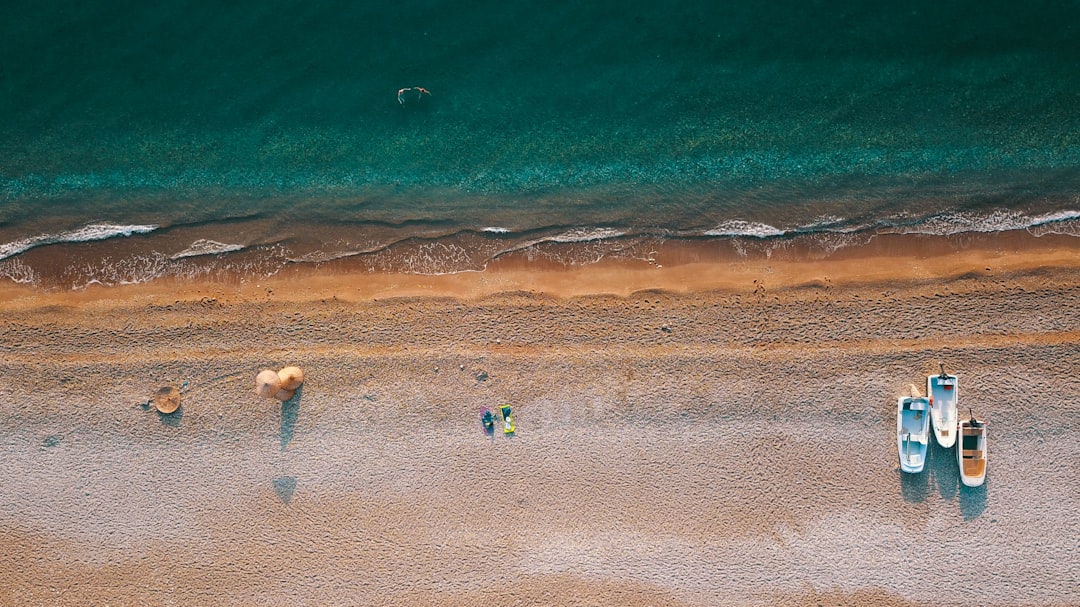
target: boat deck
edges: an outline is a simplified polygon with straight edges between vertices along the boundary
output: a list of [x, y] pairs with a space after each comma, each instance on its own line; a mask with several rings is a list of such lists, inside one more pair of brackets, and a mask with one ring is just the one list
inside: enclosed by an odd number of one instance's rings
[[981, 451], [971, 450], [964, 450], [962, 460], [962, 471], [965, 476], [972, 477], [980, 477], [985, 473], [986, 461]]
[[972, 434], [970, 430], [965, 430], [962, 441], [962, 448], [965, 452], [978, 450], [981, 436], [981, 432], [973, 432]]
[[927, 408], [928, 403], [922, 399], [914, 399], [904, 402], [901, 415], [900, 433], [906, 435], [910, 434], [912, 438], [921, 442], [926, 440], [927, 435], [926, 416], [929, 415]]
[[957, 380], [956, 376], [949, 376], [943, 380], [940, 376], [930, 376], [928, 379], [928, 395], [932, 400], [934, 408], [939, 410], [956, 406]]
[[905, 434], [911, 434], [913, 438], [919, 435], [924, 431], [923, 418], [924, 412], [920, 411], [905, 411], [902, 420], [901, 432]]

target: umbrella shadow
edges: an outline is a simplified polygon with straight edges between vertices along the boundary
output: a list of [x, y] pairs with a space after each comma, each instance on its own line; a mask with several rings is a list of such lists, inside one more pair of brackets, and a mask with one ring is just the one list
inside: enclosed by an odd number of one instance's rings
[[959, 490], [959, 500], [961, 513], [965, 521], [970, 521], [979, 517], [985, 510], [988, 504], [987, 491], [987, 483], [989, 483], [989, 474], [983, 484], [977, 487], [972, 487], [962, 486]]
[[281, 450], [285, 451], [295, 432], [295, 427], [298, 420], [300, 402], [303, 388], [301, 384], [289, 400], [282, 402], [281, 409], [280, 439], [281, 443]]
[[907, 473], [899, 472], [901, 480], [901, 493], [904, 500], [910, 503], [921, 503], [925, 501], [929, 494], [929, 481], [928, 476], [925, 472], [915, 473]]
[[162, 425], [175, 428], [179, 426], [183, 416], [183, 406], [181, 406], [171, 413], [163, 413], [155, 410]]
[[932, 439], [929, 451], [929, 465], [930, 471], [937, 485], [940, 496], [947, 501], [956, 496], [960, 486], [959, 472], [955, 449], [941, 447], [936, 441]]
[[275, 493], [284, 504], [288, 505], [291, 501], [297, 485], [297, 481], [296, 477], [288, 476], [278, 477], [273, 479], [273, 484]]

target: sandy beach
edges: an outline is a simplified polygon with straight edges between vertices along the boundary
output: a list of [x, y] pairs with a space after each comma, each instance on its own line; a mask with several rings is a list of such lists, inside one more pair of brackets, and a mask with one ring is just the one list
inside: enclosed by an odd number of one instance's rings
[[[0, 471], [0, 605], [673, 605], [989, 605], [1080, 605], [1080, 238], [1020, 233], [957, 237], [886, 236], [827, 255], [787, 249], [746, 256], [674, 244], [647, 260], [617, 260], [567, 267], [507, 255], [482, 271], [440, 276], [360, 273], [344, 262], [283, 272], [270, 278], [172, 281], [74, 291], [0, 284]], [[926, 472], [912, 476], [899, 472], [894, 433], [896, 397], [938, 370], [939, 361], [960, 378], [960, 413], [971, 409], [989, 424], [989, 474], [983, 488], [961, 487], [953, 451], [932, 446]], [[301, 365], [308, 377], [295, 399], [283, 404], [254, 397], [255, 373], [289, 364]], [[516, 436], [484, 436], [477, 411], [506, 403], [515, 407]], [[164, 385], [184, 386], [183, 407], [167, 417], [141, 406]]]

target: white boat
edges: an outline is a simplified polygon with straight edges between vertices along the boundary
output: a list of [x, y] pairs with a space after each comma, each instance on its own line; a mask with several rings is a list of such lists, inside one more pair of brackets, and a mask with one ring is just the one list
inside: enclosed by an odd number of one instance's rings
[[935, 436], [939, 446], [946, 448], [952, 448], [956, 441], [956, 430], [958, 422], [957, 409], [957, 399], [958, 381], [957, 376], [947, 374], [944, 369], [944, 365], [941, 365], [941, 373], [937, 375], [931, 375], [927, 377], [927, 393], [931, 410], [931, 418]]
[[908, 396], [898, 398], [897, 411], [897, 444], [901, 470], [907, 473], [918, 473], [922, 471], [925, 465], [930, 432], [929, 400], [925, 398]]
[[987, 462], [987, 430], [985, 422], [978, 421], [972, 414], [969, 420], [959, 422], [959, 441], [957, 445], [957, 455], [961, 480], [964, 485], [970, 487], [977, 487], [983, 484], [985, 479]]

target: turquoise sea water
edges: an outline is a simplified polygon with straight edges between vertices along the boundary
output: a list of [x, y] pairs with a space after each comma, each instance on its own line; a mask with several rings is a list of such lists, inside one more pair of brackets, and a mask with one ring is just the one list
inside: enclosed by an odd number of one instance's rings
[[[167, 274], [196, 256], [224, 260], [264, 253], [252, 271], [271, 271], [279, 261], [318, 261], [346, 255], [383, 255], [371, 268], [444, 273], [473, 268], [504, 251], [551, 241], [589, 243], [589, 260], [606, 244], [621, 248], [629, 238], [789, 238], [796, 234], [845, 234], [886, 229], [944, 233], [1027, 228], [1077, 233], [1080, 201], [1080, 7], [1076, 2], [851, 3], [847, 2], [425, 2], [143, 2], [108, 0], [95, 3], [7, 2], [0, 17], [0, 275], [30, 281], [87, 241], [77, 253], [129, 266], [113, 279], [104, 260], [69, 281], [131, 282]], [[387, 250], [405, 241], [430, 245], [421, 264], [412, 245], [407, 260]], [[418, 85], [432, 92], [418, 103], [399, 104], [397, 90]]]

